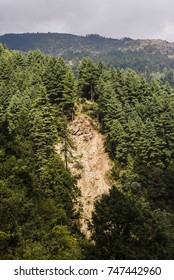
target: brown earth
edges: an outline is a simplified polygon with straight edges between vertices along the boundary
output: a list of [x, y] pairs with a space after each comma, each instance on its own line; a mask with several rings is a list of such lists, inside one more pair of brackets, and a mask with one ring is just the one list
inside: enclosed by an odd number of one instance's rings
[[[81, 220], [81, 231], [86, 234], [87, 237], [90, 237], [90, 233], [87, 228], [88, 222], [90, 221], [92, 212], [94, 208], [94, 203], [102, 194], [107, 193], [110, 187], [109, 182], [107, 178], [107, 174], [111, 168], [111, 166], [108, 154], [105, 151], [104, 144], [104, 140], [102, 135], [99, 131], [98, 124], [85, 114], [81, 114], [77, 117], [70, 123], [69, 128], [71, 137], [76, 147], [72, 152], [74, 158], [72, 162], [68, 163], [68, 167], [71, 171], [73, 175], [77, 178], [77, 184], [81, 192], [81, 200], [80, 200], [83, 210]], [[56, 149], [59, 151], [60, 149], [57, 145]]]

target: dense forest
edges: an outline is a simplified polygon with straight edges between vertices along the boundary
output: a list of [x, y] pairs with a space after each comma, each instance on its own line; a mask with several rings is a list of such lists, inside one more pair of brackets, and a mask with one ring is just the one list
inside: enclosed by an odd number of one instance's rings
[[[173, 259], [174, 255], [174, 101], [174, 92], [170, 82], [163, 73], [147, 74], [140, 74], [131, 69], [116, 68], [112, 66], [108, 68], [103, 62], [95, 63], [89, 56], [82, 59], [75, 74], [63, 59], [44, 54], [38, 50], [29, 52], [25, 54], [19, 51], [11, 51], [0, 44], [0, 199], [0, 259]], [[111, 188], [109, 192], [96, 201], [89, 228], [91, 235], [88, 239], [81, 233], [79, 223], [81, 212], [78, 202], [81, 194], [77, 186], [77, 180], [71, 173], [67, 165], [67, 158], [72, 156], [68, 149], [71, 144], [68, 125], [74, 117], [77, 109], [81, 104], [86, 112], [99, 123], [101, 131], [106, 138], [106, 149], [113, 163], [110, 175]], [[55, 152], [54, 144], [64, 142], [65, 161]]]
[[83, 57], [90, 57], [97, 63], [102, 60], [109, 67], [110, 65], [121, 68], [130, 68], [142, 73], [143, 72], [149, 73], [156, 72], [163, 72], [165, 68], [170, 69], [174, 67], [174, 60], [173, 56], [174, 48], [174, 44], [163, 40], [136, 40], [129, 38], [116, 39], [103, 37], [97, 34], [89, 34], [85, 36], [81, 36], [63, 33], [35, 33], [13, 34], [0, 35], [0, 43], [7, 46], [10, 50], [20, 50], [26, 53], [32, 50], [40, 49], [43, 53], [61, 57], [73, 67], [73, 71], [77, 69], [79, 63]]

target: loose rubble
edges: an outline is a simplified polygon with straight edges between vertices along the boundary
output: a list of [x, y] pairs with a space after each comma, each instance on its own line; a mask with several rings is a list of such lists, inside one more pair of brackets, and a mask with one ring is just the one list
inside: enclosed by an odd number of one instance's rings
[[107, 193], [110, 187], [109, 182], [106, 175], [111, 168], [108, 154], [105, 152], [104, 143], [103, 137], [99, 131], [97, 123], [85, 115], [80, 115], [69, 125], [69, 129], [71, 137], [75, 144], [76, 148], [73, 152], [73, 156], [74, 160], [68, 163], [68, 167], [77, 180], [77, 184], [81, 191], [81, 204], [83, 208], [83, 211], [81, 219], [81, 229], [83, 233], [85, 233], [88, 238], [90, 236], [90, 232], [88, 229], [88, 222], [90, 221], [92, 212], [94, 209], [94, 203], [102, 194]]

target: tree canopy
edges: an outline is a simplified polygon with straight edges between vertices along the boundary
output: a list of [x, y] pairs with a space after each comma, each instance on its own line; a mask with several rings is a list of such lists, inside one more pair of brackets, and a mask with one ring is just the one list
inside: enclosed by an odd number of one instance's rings
[[[159, 259], [173, 259], [174, 223], [174, 93], [172, 85], [173, 72], [166, 69], [160, 73], [160, 78], [154, 75], [149, 78], [149, 70], [146, 68], [146, 75], [139, 74], [132, 69], [108, 68], [102, 61], [97, 64], [89, 57], [83, 58], [79, 64], [76, 76], [63, 59], [46, 55], [39, 51], [31, 51], [27, 54], [17, 51], [10, 51], [0, 44], [0, 202], [0, 259], [7, 259]], [[91, 237], [88, 241], [80, 231], [79, 221], [80, 213], [77, 209], [77, 203], [80, 194], [75, 177], [71, 173], [67, 165], [68, 148], [72, 144], [67, 125], [74, 118], [75, 109], [81, 101], [86, 112], [100, 123], [100, 128], [106, 139], [106, 149], [114, 166], [109, 175], [112, 182], [110, 192], [104, 195], [96, 202], [90, 226]], [[54, 145], [60, 141], [64, 143], [65, 161], [56, 153]]]

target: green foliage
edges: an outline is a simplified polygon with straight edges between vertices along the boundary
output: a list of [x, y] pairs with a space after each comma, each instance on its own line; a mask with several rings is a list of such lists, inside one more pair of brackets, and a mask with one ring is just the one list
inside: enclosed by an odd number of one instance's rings
[[98, 103], [89, 101], [87, 101], [82, 105], [83, 111], [84, 113], [88, 115], [92, 118], [98, 118], [99, 109], [98, 107]]
[[172, 252], [173, 248], [173, 239], [172, 232], [174, 224], [173, 223], [173, 178], [172, 174], [173, 166], [173, 132], [174, 96], [173, 89], [167, 84], [163, 84], [159, 81], [154, 79], [149, 83], [140, 75], [130, 69], [122, 70], [112, 67], [108, 70], [104, 70], [101, 75], [96, 86], [99, 110], [99, 119], [102, 125], [102, 129], [106, 136], [106, 147], [114, 163], [112, 174], [120, 192], [115, 188], [111, 190], [109, 195], [103, 196], [102, 200], [97, 202], [93, 217], [92, 229], [93, 233], [92, 238], [96, 243], [94, 250], [94, 258], [104, 259], [146, 259], [173, 258]]
[[54, 145], [60, 138], [67, 140], [67, 120], [68, 114], [72, 115], [76, 92], [76, 85], [74, 76], [62, 59], [56, 59], [43, 55], [40, 51], [31, 52], [26, 56], [19, 52], [11, 52], [6, 49], [2, 48], [0, 58], [0, 156], [0, 171], [1, 175], [0, 184], [0, 217], [1, 221], [0, 230], [0, 259], [80, 259], [84, 257], [83, 249], [84, 237], [80, 235], [78, 226], [79, 220], [79, 214], [75, 207], [79, 193], [74, 179], [54, 150]]
[[[78, 64], [83, 58], [88, 56], [98, 62], [102, 60], [108, 66], [112, 64], [116, 67], [123, 68], [130, 68], [140, 72], [146, 72], [146, 75], [151, 76], [152, 72], [158, 72], [164, 80], [168, 79], [171, 80], [172, 75], [170, 71], [167, 74], [166, 68], [172, 70], [174, 65], [173, 56], [173, 47], [172, 43], [160, 40], [134, 40], [130, 38], [116, 39], [107, 38], [94, 34], [87, 35], [87, 37], [68, 34], [50, 33], [36, 33], [14, 34], [6, 34], [0, 37], [0, 42], [6, 45], [11, 49], [20, 50], [26, 52], [39, 49], [44, 53], [56, 56], [63, 56], [65, 60], [71, 63], [72, 67], [76, 69]], [[161, 75], [162, 70], [166, 71]]]
[[[102, 61], [97, 65], [89, 57], [83, 58], [78, 68], [78, 81], [63, 59], [45, 55], [38, 51], [30, 52], [26, 55], [16, 51], [12, 52], [0, 45], [0, 202], [0, 259], [81, 259], [85, 258], [112, 259], [148, 259], [173, 258], [173, 250], [174, 180], [174, 95], [172, 86], [173, 72], [166, 69], [157, 78], [146, 67], [146, 79], [131, 69], [116, 69], [112, 67], [108, 70]], [[73, 119], [75, 105], [78, 98], [83, 101], [83, 111], [100, 121], [102, 131], [106, 137], [106, 148], [113, 161], [112, 180], [118, 187], [114, 187], [96, 203], [91, 225], [92, 235], [91, 243], [86, 240], [79, 230], [79, 213], [76, 205], [80, 194], [74, 178], [68, 169], [68, 159], [73, 143], [67, 128], [68, 122]], [[54, 147], [59, 140], [63, 143], [64, 162], [56, 153]], [[102, 38], [89, 36], [88, 41], [94, 40], [100, 44]]]
[[29, 123], [30, 127], [30, 133], [31, 141], [33, 142], [33, 146], [38, 163], [40, 169], [44, 163], [50, 155], [53, 150], [53, 145], [57, 139], [57, 134], [56, 123], [53, 109], [50, 104], [46, 92], [45, 88], [42, 86], [42, 87], [38, 89], [37, 98], [33, 102], [30, 113], [30, 119]]
[[88, 58], [84, 58], [79, 65], [78, 70], [78, 81], [79, 91], [81, 96], [93, 101], [97, 99], [96, 90], [96, 85], [98, 76], [97, 75], [97, 69], [95, 64], [92, 59]]
[[118, 191], [116, 187], [113, 187], [107, 195], [103, 195], [101, 201], [96, 203], [95, 209], [92, 220], [92, 237], [96, 244], [94, 251], [95, 258], [100, 259], [173, 259], [173, 233], [170, 229], [170, 225], [166, 213], [158, 210], [151, 211], [147, 204], [140, 204], [140, 203]]

